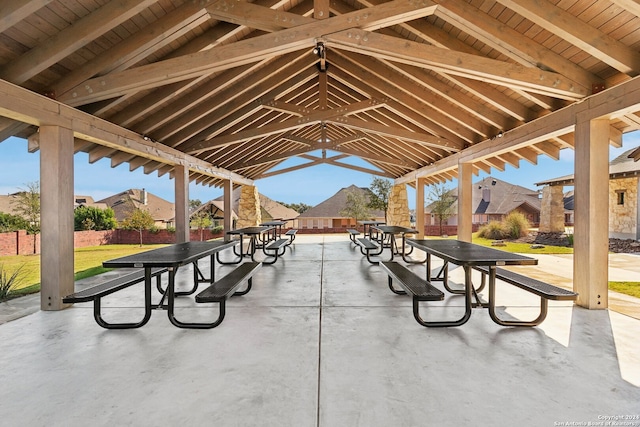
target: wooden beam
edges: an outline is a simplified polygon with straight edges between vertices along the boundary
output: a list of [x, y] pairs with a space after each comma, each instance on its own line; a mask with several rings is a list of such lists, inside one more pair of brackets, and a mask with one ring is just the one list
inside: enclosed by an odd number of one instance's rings
[[[564, 135], [573, 131], [577, 120], [590, 120], [626, 114], [640, 110], [640, 76], [593, 95], [582, 101], [571, 105], [525, 124], [511, 131], [505, 132], [502, 138], [485, 141], [462, 151], [456, 156], [450, 156], [434, 163], [434, 164], [397, 179], [396, 182], [401, 183], [413, 181], [418, 177], [436, 174], [440, 171], [451, 168], [453, 159], [466, 162], [472, 162], [505, 152], [512, 151], [522, 155], [523, 150], [547, 139]], [[530, 156], [525, 158], [535, 164]]]
[[349, 117], [339, 117], [335, 119], [331, 118], [326, 121], [352, 129], [371, 132], [382, 135], [394, 137], [417, 143], [422, 145], [431, 146], [444, 149], [451, 152], [455, 152], [460, 150], [461, 146], [452, 142], [436, 136], [428, 134], [424, 134], [400, 128], [395, 128]]
[[555, 35], [569, 42], [623, 73], [633, 76], [640, 74], [640, 56], [637, 51], [625, 45], [612, 37], [593, 27], [552, 3], [544, 0], [538, 0], [534, 2], [527, 0], [497, 0], [498, 2], [519, 14], [525, 18], [539, 25]]
[[233, 172], [214, 167], [211, 164], [159, 143], [144, 140], [142, 136], [109, 122], [73, 108], [0, 79], [0, 115], [37, 126], [50, 125], [72, 129], [75, 137], [103, 145], [141, 157], [172, 165], [180, 164], [188, 167], [191, 171], [221, 179], [232, 179], [236, 182], [251, 184], [253, 181]]
[[314, 19], [327, 19], [330, 15], [330, 0], [313, 0], [314, 8]]
[[595, 83], [603, 83], [602, 79], [567, 59], [499, 21], [495, 18], [470, 4], [461, 2], [457, 0], [440, 0], [436, 15], [505, 55], [510, 58], [527, 67], [546, 68], [565, 76], [584, 87], [589, 88]]
[[335, 47], [420, 67], [424, 67], [446, 73], [483, 81], [501, 86], [509, 87], [575, 101], [590, 94], [591, 88], [585, 88], [565, 77], [559, 74], [532, 68], [525, 68], [518, 64], [513, 64], [478, 56], [449, 50], [411, 41], [356, 29], [351, 29], [330, 34], [325, 37], [328, 44]]
[[632, 14], [636, 15], [636, 16], [640, 17], [640, 0], [611, 0], [613, 4], [614, 3], [623, 8]]
[[[431, 4], [423, 6], [408, 0], [396, 0], [374, 7], [356, 11], [343, 15], [304, 24], [199, 52], [150, 64], [88, 80], [72, 90], [69, 101], [76, 105], [103, 100], [126, 94], [127, 92], [144, 90], [200, 76], [296, 51], [305, 48], [311, 49], [321, 35], [349, 28], [359, 27], [374, 30], [400, 21], [420, 18], [431, 14], [435, 7]], [[233, 2], [239, 5], [251, 7], [255, 6], [261, 15], [276, 12], [271, 9], [240, 2]], [[213, 5], [207, 9], [213, 14], [218, 13]]]
[[115, 2], [108, 2], [103, 6], [65, 29], [41, 42], [37, 46], [18, 58], [9, 62], [0, 72], [0, 76], [7, 81], [19, 84], [23, 83], [90, 42], [144, 10], [157, 1], [155, 0], [122, 0]]
[[54, 0], [3, 0], [0, 4], [0, 34], [9, 28], [10, 28], [16, 23], [21, 21], [38, 10], [52, 2]]
[[379, 104], [377, 100], [371, 99], [339, 108], [327, 110], [316, 110], [309, 114], [302, 117], [296, 117], [277, 123], [265, 126], [254, 128], [231, 134], [218, 136], [210, 140], [201, 142], [193, 145], [188, 152], [191, 154], [197, 154], [214, 149], [260, 137], [277, 134], [324, 121], [327, 121], [333, 118], [368, 110], [375, 107]]
[[139, 31], [101, 54], [74, 69], [51, 85], [51, 91], [59, 96], [64, 94], [87, 79], [97, 75], [127, 69], [139, 61], [141, 57], [152, 53], [208, 20], [208, 14], [199, 4], [191, 3], [185, 3], [145, 28], [144, 31]]

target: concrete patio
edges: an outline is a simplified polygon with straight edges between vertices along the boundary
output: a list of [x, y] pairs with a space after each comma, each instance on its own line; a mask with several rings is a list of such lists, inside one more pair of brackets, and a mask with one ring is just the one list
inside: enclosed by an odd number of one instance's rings
[[[612, 421], [614, 416], [640, 417], [640, 319], [612, 310], [588, 310], [565, 303], [550, 303], [548, 318], [537, 328], [504, 328], [493, 323], [485, 309], [475, 309], [469, 323], [457, 328], [427, 329], [413, 319], [410, 298], [391, 294], [381, 268], [368, 263], [345, 235], [297, 235], [293, 249], [274, 265], [263, 267], [254, 278], [254, 287], [248, 295], [230, 299], [223, 325], [211, 330], [182, 330], [170, 325], [165, 312], [155, 311], [147, 326], [134, 330], [104, 330], [94, 322], [90, 302], [57, 312], [38, 312], [0, 325], [0, 404], [3, 426], [82, 426], [86, 425], [183, 426], [215, 425], [226, 426], [549, 426]], [[530, 317], [539, 299], [510, 286], [498, 284], [499, 304], [508, 306], [504, 315]], [[103, 302], [117, 316], [141, 316], [140, 287], [115, 294]], [[526, 267], [531, 275], [543, 274], [552, 282], [572, 268], [570, 258], [542, 256], [538, 267]], [[429, 303], [426, 313], [434, 318], [459, 318], [463, 302], [460, 296], [449, 296], [444, 303]], [[191, 297], [183, 297], [176, 315], [191, 320], [213, 317], [210, 306], [196, 306]], [[639, 257], [614, 267], [633, 276], [640, 268]], [[76, 283], [76, 289], [88, 286], [101, 278], [95, 277]], [[451, 270], [453, 282], [463, 281], [460, 268]], [[180, 273], [184, 282], [191, 278], [188, 268]], [[640, 419], [616, 420], [638, 426]], [[414, 265], [417, 272], [424, 273], [424, 265]], [[221, 276], [231, 267], [223, 266], [218, 271]]]

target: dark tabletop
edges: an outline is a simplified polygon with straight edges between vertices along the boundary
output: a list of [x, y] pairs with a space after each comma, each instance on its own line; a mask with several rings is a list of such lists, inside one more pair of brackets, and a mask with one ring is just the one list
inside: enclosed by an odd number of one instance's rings
[[408, 244], [440, 258], [458, 265], [483, 265], [487, 266], [498, 265], [535, 265], [538, 263], [537, 259], [471, 243], [452, 239], [427, 239], [423, 240], [411, 239], [406, 239]]
[[228, 230], [227, 234], [238, 235], [245, 234], [250, 235], [254, 235], [263, 233], [272, 229], [274, 227], [264, 226], [256, 226], [254, 227], [246, 227], [229, 231]]
[[131, 268], [154, 267], [169, 267], [187, 264], [204, 257], [233, 246], [237, 244], [237, 241], [227, 242], [220, 240], [205, 242], [189, 242], [172, 245], [103, 262], [104, 268]]
[[379, 225], [374, 227], [374, 229], [380, 230], [381, 232], [389, 234], [397, 234], [408, 233], [417, 234], [418, 232], [417, 230], [400, 226], [393, 226]]
[[385, 224], [385, 222], [383, 221], [368, 220], [364, 220], [362, 221], [358, 221], [359, 224], [366, 225], [376, 225]]
[[281, 226], [286, 224], [286, 221], [269, 221], [271, 222], [266, 222], [261, 224], [261, 226]]

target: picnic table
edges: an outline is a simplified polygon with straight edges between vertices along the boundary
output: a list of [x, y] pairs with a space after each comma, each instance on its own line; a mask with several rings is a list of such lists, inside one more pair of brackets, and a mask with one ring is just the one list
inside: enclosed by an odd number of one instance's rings
[[[145, 291], [145, 316], [141, 322], [133, 324], [112, 325], [116, 328], [130, 328], [143, 326], [150, 320], [152, 309], [165, 309], [172, 324], [179, 327], [193, 327], [193, 324], [179, 321], [174, 315], [174, 302], [176, 296], [193, 294], [197, 289], [199, 283], [205, 282], [210, 284], [215, 282], [215, 259], [214, 255], [226, 249], [234, 247], [239, 242], [235, 241], [226, 242], [221, 241], [195, 242], [189, 242], [172, 245], [111, 260], [103, 262], [104, 268], [143, 268], [145, 273], [144, 281]], [[175, 292], [175, 278], [179, 267], [192, 264], [194, 271], [194, 281], [192, 290], [179, 292]], [[160, 302], [156, 304], [152, 304], [152, 271], [158, 268], [167, 268], [169, 277], [167, 288], [163, 290], [158, 283], [158, 289], [163, 293]], [[209, 278], [205, 278], [197, 264], [198, 260], [210, 256], [210, 265]]]
[[[262, 236], [275, 228], [271, 226], [254, 226], [252, 227], [246, 227], [233, 230], [227, 232], [228, 235], [240, 237], [239, 254], [234, 247], [234, 254], [240, 258], [238, 260], [230, 262], [222, 262], [218, 257], [218, 261], [222, 264], [238, 264], [242, 261], [243, 257], [250, 257], [253, 262], [255, 262], [254, 256], [257, 248], [265, 247], [264, 246], [270, 237], [263, 238]], [[244, 251], [243, 244], [243, 239], [245, 235], [249, 237], [249, 243], [246, 254]]]
[[286, 221], [278, 220], [272, 220], [274, 221], [265, 222], [260, 224], [260, 226], [262, 226], [273, 227], [272, 234], [269, 238], [269, 240], [274, 240], [274, 241], [280, 238], [282, 233], [282, 228], [286, 223]]
[[371, 238], [371, 229], [376, 226], [380, 225], [384, 225], [385, 223], [384, 221], [370, 220], [361, 220], [363, 221], [358, 221], [359, 224], [363, 225], [363, 233], [366, 239], [367, 238]]
[[[453, 321], [425, 321], [419, 318], [414, 307], [414, 314], [417, 321], [425, 326], [439, 327], [446, 326], [459, 326], [467, 322], [471, 316], [472, 308], [477, 307], [489, 308], [491, 317], [495, 322], [495, 290], [496, 270], [498, 266], [515, 265], [537, 265], [537, 259], [522, 255], [499, 250], [463, 241], [451, 239], [407, 239], [405, 243], [426, 253], [426, 283], [435, 279], [431, 277], [431, 255], [442, 259], [446, 263], [452, 263], [463, 267], [465, 274], [464, 290], [457, 291], [450, 288], [446, 285], [447, 291], [464, 294], [465, 300], [465, 313], [460, 319]], [[489, 286], [490, 290], [488, 303], [481, 301], [477, 291], [473, 286], [471, 272], [474, 267], [484, 267], [488, 269]], [[446, 284], [448, 280], [448, 270], [446, 270], [442, 281]]]
[[[412, 246], [407, 253], [404, 248], [405, 246], [406, 234], [418, 234], [418, 231], [414, 229], [401, 226], [377, 225], [372, 227], [383, 234], [379, 241], [382, 247], [389, 247], [391, 254], [390, 261], [393, 261], [395, 255], [401, 255], [404, 257], [412, 252], [413, 248]], [[396, 235], [401, 235], [402, 239], [402, 250], [398, 249], [396, 239]], [[388, 239], [388, 244], [383, 243]]]

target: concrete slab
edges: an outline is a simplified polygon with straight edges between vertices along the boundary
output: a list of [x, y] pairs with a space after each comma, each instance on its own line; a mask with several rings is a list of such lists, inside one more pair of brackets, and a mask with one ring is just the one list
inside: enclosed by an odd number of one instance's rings
[[[590, 311], [565, 303], [551, 303], [547, 320], [537, 328], [506, 328], [494, 324], [485, 309], [475, 309], [468, 323], [458, 328], [428, 329], [413, 320], [410, 298], [390, 293], [385, 275], [355, 250], [346, 236], [298, 235], [293, 249], [273, 266], [264, 266], [254, 278], [254, 287], [249, 294], [229, 300], [225, 322], [213, 330], [182, 330], [172, 326], [163, 311], [155, 311], [148, 325], [136, 330], [104, 330], [93, 322], [91, 304], [79, 304], [59, 312], [36, 312], [0, 326], [0, 403], [3, 425], [56, 426], [115, 425], [332, 426], [438, 425], [539, 426], [602, 421], [605, 416], [640, 414], [640, 320], [608, 310]], [[510, 285], [497, 285], [503, 315], [517, 317], [530, 316], [539, 301]], [[110, 316], [139, 316], [142, 305], [140, 288], [104, 299]], [[449, 295], [445, 301], [425, 304], [425, 316], [459, 318], [463, 299]], [[180, 297], [176, 315], [193, 320], [211, 317], [214, 309]], [[179, 273], [179, 282], [185, 287], [192, 274], [188, 268]], [[462, 282], [462, 270], [451, 268], [452, 282]], [[77, 284], [78, 289], [100, 278], [92, 278]], [[424, 275], [424, 265], [413, 265], [414, 271]], [[218, 267], [217, 274], [223, 275], [230, 267]]]

